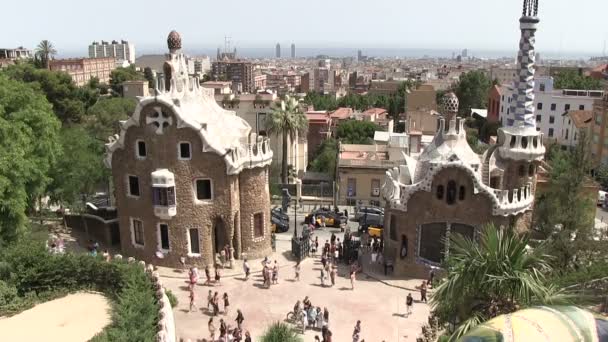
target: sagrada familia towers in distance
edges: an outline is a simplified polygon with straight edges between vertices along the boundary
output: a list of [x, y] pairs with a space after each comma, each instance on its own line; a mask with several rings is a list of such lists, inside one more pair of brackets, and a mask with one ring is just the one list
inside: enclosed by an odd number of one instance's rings
[[498, 130], [498, 142], [482, 155], [476, 154], [467, 143], [464, 119], [457, 116], [458, 100], [453, 92], [445, 95], [442, 101], [442, 116], [438, 120], [437, 131], [433, 141], [418, 155], [405, 155], [405, 164], [388, 171], [383, 189], [383, 195], [387, 202], [385, 218], [385, 255], [394, 261], [396, 274], [406, 274], [413, 277], [426, 277], [429, 265], [438, 266], [449, 248], [449, 237], [453, 232], [474, 238], [487, 223], [523, 231], [529, 230], [534, 202], [537, 169], [544, 155], [543, 135], [536, 127], [534, 110], [535, 34], [538, 23], [538, 0], [524, 0], [522, 16], [520, 20], [521, 37], [518, 55], [519, 72], [514, 80], [516, 95], [510, 109], [516, 115], [514, 120]]

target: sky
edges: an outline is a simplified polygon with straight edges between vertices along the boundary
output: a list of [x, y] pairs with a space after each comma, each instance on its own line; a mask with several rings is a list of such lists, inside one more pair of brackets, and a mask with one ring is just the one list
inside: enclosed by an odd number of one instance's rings
[[[263, 1], [245, 0], [146, 0], [107, 0], [101, 1], [79, 0], [19, 0], [2, 2], [3, 33], [0, 37], [0, 48], [22, 46], [33, 48], [43, 39], [48, 39], [54, 44], [60, 55], [86, 55], [88, 45], [95, 40], [128, 40], [136, 44], [136, 54], [166, 51], [166, 35], [174, 29], [181, 33], [185, 50], [214, 49], [224, 44], [224, 36], [231, 36], [232, 45], [243, 48], [273, 48], [277, 42], [281, 44], [286, 55], [291, 42], [298, 47], [433, 49], [474, 50], [513, 51], [517, 49], [519, 36], [518, 19], [521, 15], [522, 0], [267, 0]], [[539, 0], [539, 16], [541, 21], [537, 35], [537, 51], [543, 52], [602, 55], [604, 43], [608, 39], [607, 0]]]

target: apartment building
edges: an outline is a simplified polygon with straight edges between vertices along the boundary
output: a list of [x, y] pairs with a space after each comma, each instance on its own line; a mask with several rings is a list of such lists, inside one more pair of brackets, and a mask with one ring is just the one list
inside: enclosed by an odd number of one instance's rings
[[101, 83], [109, 84], [111, 72], [116, 68], [116, 59], [113, 57], [105, 57], [101, 58], [84, 58], [62, 59], [57, 59], [49, 61], [49, 69], [55, 71], [60, 71], [68, 73], [77, 86], [83, 86], [87, 84], [92, 77], [97, 77]]
[[99, 42], [95, 41], [89, 45], [88, 50], [89, 54], [89, 58], [94, 58], [113, 57], [119, 61], [126, 61], [130, 64], [135, 63], [135, 48], [134, 44], [124, 40], [119, 41], [113, 40], [111, 43], [104, 41]]
[[[544, 76], [535, 78], [535, 92], [534, 103], [536, 119], [537, 131], [542, 131], [546, 139], [555, 141], [561, 144], [567, 145], [569, 141], [562, 139], [565, 135], [562, 116], [570, 110], [592, 110], [595, 99], [601, 99], [604, 91], [596, 90], [584, 90], [554, 89], [554, 81], [552, 77], [548, 76]], [[514, 114], [511, 109], [512, 103], [515, 100], [513, 95], [514, 89], [512, 85], [502, 85], [500, 91], [501, 95], [500, 100], [500, 107], [499, 120], [503, 126], [512, 126], [514, 122]]]
[[591, 144], [591, 153], [594, 165], [597, 166], [608, 163], [608, 91], [602, 96], [604, 97], [595, 100], [592, 109], [593, 123], [591, 131], [592, 136], [590, 144]]
[[252, 93], [255, 89], [255, 86], [253, 72], [253, 66], [251, 62], [240, 60], [230, 60], [226, 58], [212, 63], [212, 76], [214, 80], [232, 81], [234, 92]]

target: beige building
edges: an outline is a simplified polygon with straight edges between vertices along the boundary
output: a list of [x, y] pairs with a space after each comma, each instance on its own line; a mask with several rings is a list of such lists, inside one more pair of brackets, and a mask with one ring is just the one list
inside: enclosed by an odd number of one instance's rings
[[608, 163], [608, 92], [604, 92], [603, 98], [594, 100], [592, 112], [593, 118], [592, 130], [591, 147], [592, 158], [595, 165], [596, 166]]
[[163, 70], [170, 70], [165, 83], [160, 82], [159, 94], [141, 98], [129, 120], [121, 122], [121, 131], [107, 143], [106, 165], [112, 169], [115, 203], [118, 210], [121, 249], [124, 254], [165, 266], [180, 267], [180, 257], [187, 257], [187, 264], [201, 266], [212, 265], [227, 245], [236, 259], [261, 257], [271, 253], [270, 224], [270, 204], [268, 174], [273, 155], [267, 138], [258, 136], [247, 122], [231, 111], [218, 107], [211, 90], [201, 88], [195, 79], [190, 79], [186, 70], [185, 56], [181, 53], [181, 37], [173, 30], [168, 37], [169, 51]]
[[405, 118], [409, 129], [412, 130], [418, 131], [425, 135], [434, 134], [436, 130], [438, 117], [436, 98], [436, 92], [433, 86], [426, 84], [410, 92], [407, 96], [407, 110]]
[[123, 92], [123, 97], [129, 97], [133, 98], [140, 97], [146, 97], [150, 95], [149, 84], [147, 80], [134, 80], [132, 81], [127, 81], [123, 82], [122, 86]]
[[60, 71], [68, 73], [77, 86], [85, 86], [93, 77], [97, 77], [101, 83], [109, 84], [111, 72], [116, 68], [116, 60], [112, 57], [105, 57], [103, 58], [85, 58], [63, 59], [57, 59], [49, 61], [49, 69], [55, 71]]
[[[268, 114], [272, 112], [272, 105], [280, 101], [276, 94], [271, 92], [251, 94], [241, 94], [237, 96], [233, 94], [216, 94], [215, 98], [218, 104], [224, 108], [232, 110], [252, 127], [252, 131], [260, 136], [268, 136], [270, 147], [273, 152], [273, 164], [280, 165], [282, 156], [282, 136], [267, 135], [265, 122]], [[308, 165], [308, 149], [306, 137], [302, 137], [297, 136], [294, 140], [288, 139], [288, 165], [292, 165], [299, 175], [305, 172]]]

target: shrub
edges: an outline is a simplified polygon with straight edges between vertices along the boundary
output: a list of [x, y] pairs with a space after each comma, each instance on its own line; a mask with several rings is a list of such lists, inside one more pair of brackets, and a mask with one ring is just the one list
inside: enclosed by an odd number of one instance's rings
[[261, 339], [262, 342], [303, 342], [302, 338], [298, 335], [295, 329], [289, 325], [285, 323], [280, 322], [276, 322], [269, 327], [264, 334]]
[[175, 308], [178, 304], [179, 303], [177, 297], [173, 294], [171, 290], [166, 290], [165, 292], [168, 298], [172, 308]]
[[9, 265], [10, 273], [6, 281], [0, 281], [0, 316], [15, 314], [36, 304], [63, 296], [73, 291], [92, 290], [102, 292], [113, 301], [112, 323], [91, 341], [154, 341], [156, 337], [156, 330], [159, 308], [152, 282], [139, 264], [115, 260], [109, 263], [101, 257], [93, 257], [83, 254], [75, 254], [53, 255], [46, 252], [44, 244], [37, 242], [27, 242], [23, 241], [6, 249], [0, 255], [0, 261]]

